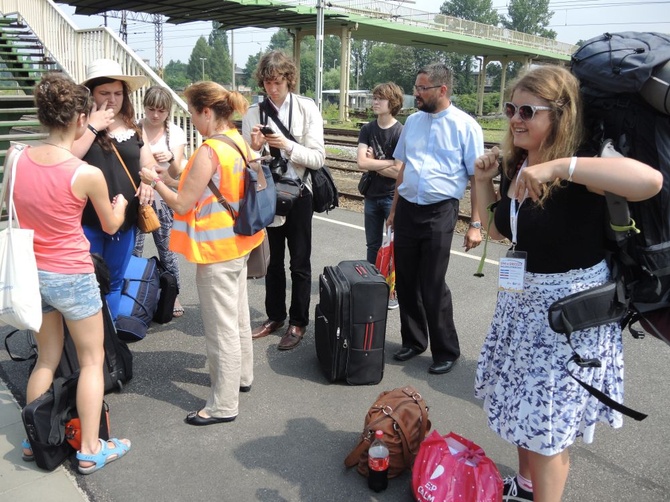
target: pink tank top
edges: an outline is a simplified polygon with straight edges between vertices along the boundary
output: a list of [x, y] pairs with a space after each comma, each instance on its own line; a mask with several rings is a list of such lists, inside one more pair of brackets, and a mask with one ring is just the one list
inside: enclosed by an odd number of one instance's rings
[[67, 274], [92, 273], [94, 268], [90, 253], [90, 245], [83, 232], [81, 224], [82, 213], [87, 200], [78, 198], [72, 191], [72, 183], [78, 168], [84, 164], [81, 160], [74, 158], [55, 165], [44, 165], [36, 163], [29, 158], [30, 148], [27, 148], [18, 160], [14, 196], [16, 211], [21, 228], [34, 228], [34, 248], [38, 270]]

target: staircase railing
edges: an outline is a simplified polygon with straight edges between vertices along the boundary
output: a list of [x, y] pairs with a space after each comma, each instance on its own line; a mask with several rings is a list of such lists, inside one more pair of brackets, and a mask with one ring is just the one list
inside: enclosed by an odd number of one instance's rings
[[[169, 89], [165, 82], [112, 31], [106, 27], [79, 29], [55, 3], [50, 0], [0, 0], [0, 13], [5, 16], [17, 15], [35, 33], [53, 59], [57, 61], [64, 71], [77, 82], [84, 81], [87, 64], [96, 59], [105, 58], [119, 62], [125, 74], [132, 75], [144, 75], [148, 77], [151, 85], [160, 85]], [[175, 105], [172, 114], [173, 121], [185, 130], [188, 141], [186, 155], [191, 155], [200, 137], [191, 122], [186, 103], [175, 92], [170, 89]], [[137, 119], [141, 117], [143, 110], [142, 103], [147, 86], [131, 95]]]

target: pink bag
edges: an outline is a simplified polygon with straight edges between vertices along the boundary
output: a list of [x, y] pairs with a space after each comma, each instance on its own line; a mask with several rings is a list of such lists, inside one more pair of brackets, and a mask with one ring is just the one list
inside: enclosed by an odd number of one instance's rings
[[422, 502], [445, 502], [449, 501], [470, 502], [498, 502], [502, 500], [503, 482], [495, 463], [489, 459], [478, 445], [452, 432], [443, 437], [434, 429], [431, 434], [422, 442], [413, 467], [412, 476], [412, 486], [415, 500]]

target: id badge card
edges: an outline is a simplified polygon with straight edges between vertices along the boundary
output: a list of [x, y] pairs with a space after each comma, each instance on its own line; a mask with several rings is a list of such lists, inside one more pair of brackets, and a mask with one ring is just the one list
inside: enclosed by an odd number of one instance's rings
[[504, 258], [500, 259], [499, 264], [499, 270], [498, 291], [504, 291], [522, 293], [524, 290], [524, 276], [526, 268], [527, 254], [525, 251], [520, 251], [510, 250]]

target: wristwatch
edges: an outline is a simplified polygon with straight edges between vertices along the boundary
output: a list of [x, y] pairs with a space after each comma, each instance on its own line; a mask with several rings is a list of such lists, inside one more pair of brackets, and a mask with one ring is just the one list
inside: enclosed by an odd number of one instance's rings
[[159, 181], [160, 183], [161, 179], [159, 178], [155, 178], [150, 184], [151, 188], [154, 189], [155, 189], [156, 186]]
[[471, 227], [477, 229], [481, 229], [482, 226], [480, 221], [471, 221], [469, 225]]

